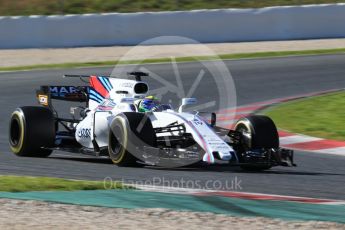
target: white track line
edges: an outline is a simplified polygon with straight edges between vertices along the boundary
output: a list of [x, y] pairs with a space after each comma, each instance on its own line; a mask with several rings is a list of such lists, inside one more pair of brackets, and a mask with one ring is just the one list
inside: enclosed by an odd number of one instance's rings
[[[297, 199], [315, 200], [314, 199], [324, 200], [324, 202], [317, 203], [315, 204], [334, 205], [345, 205], [345, 201], [343, 200], [333, 200], [331, 199], [313, 198], [308, 197], [290, 196], [283, 195], [269, 194], [260, 193], [242, 192], [231, 191], [213, 190], [194, 189], [188, 188], [180, 188], [163, 186], [143, 185], [135, 185], [134, 187], [141, 190], [151, 192], [171, 193], [174, 194], [189, 194], [189, 195], [206, 193], [211, 195], [214, 193], [231, 192], [246, 195], [264, 196], [268, 196], [273, 198], [283, 198], [282, 201], [285, 197], [292, 200]], [[302, 201], [292, 201], [295, 202], [300, 202], [305, 203]], [[128, 186], [132, 186], [134, 185], [128, 184]]]
[[329, 154], [338, 155], [345, 156], [345, 147], [339, 147], [335, 148], [331, 148], [327, 149], [315, 150], [312, 152], [325, 153]]
[[322, 138], [313, 137], [309, 136], [299, 135], [292, 135], [294, 136], [281, 137], [280, 140], [280, 144], [284, 145], [300, 143], [307, 142], [323, 140]]

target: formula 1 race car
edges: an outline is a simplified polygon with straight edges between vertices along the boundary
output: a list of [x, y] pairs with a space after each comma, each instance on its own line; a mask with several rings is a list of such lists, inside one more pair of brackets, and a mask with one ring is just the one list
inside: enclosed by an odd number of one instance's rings
[[[108, 157], [117, 165], [122, 166], [145, 165], [153, 165], [167, 167], [177, 167], [190, 165], [200, 162], [206, 162], [210, 164], [223, 162], [232, 165], [238, 165], [247, 170], [265, 170], [275, 166], [295, 166], [293, 162], [293, 151], [279, 147], [279, 139], [276, 127], [272, 120], [266, 116], [252, 115], [238, 120], [233, 131], [216, 126], [216, 113], [209, 113], [209, 119], [203, 112], [186, 112], [185, 108], [197, 102], [195, 98], [183, 98], [181, 105], [176, 112], [170, 104], [161, 104], [154, 107], [151, 111], [139, 112], [137, 101], [145, 97], [149, 90], [148, 84], [142, 81], [141, 77], [149, 75], [142, 72], [130, 72], [128, 77], [123, 79], [100, 76], [67, 75], [63, 77], [77, 77], [83, 80], [88, 77], [90, 86], [41, 86], [37, 93], [37, 98], [41, 106], [27, 106], [18, 108], [13, 112], [10, 120], [9, 141], [11, 150], [18, 156], [47, 157], [55, 150], [64, 151], [101, 157]], [[70, 107], [71, 118], [60, 118], [51, 100], [61, 100], [82, 103], [86, 106]]]

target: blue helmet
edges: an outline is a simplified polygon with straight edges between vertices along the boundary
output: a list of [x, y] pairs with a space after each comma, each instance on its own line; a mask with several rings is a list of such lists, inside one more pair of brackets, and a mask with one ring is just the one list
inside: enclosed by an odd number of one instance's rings
[[138, 108], [139, 112], [146, 112], [150, 111], [154, 108], [160, 105], [160, 101], [156, 97], [152, 96], [147, 96], [140, 102]]

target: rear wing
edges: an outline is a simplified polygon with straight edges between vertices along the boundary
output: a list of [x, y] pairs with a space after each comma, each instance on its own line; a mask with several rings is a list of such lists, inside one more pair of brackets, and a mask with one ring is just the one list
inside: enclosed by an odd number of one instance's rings
[[[141, 81], [143, 76], [149, 76], [149, 74], [145, 72], [137, 71], [133, 71], [131, 72], [127, 72], [127, 75], [135, 78], [136, 81]], [[97, 75], [78, 75], [70, 74], [66, 74], [62, 76], [65, 78], [78, 78], [82, 81], [84, 82], [88, 82], [83, 79], [85, 78], [89, 78]], [[101, 77], [109, 78], [112, 76], [107, 76], [101, 75], [103, 76], [98, 76]]]
[[73, 102], [88, 103], [89, 97], [89, 86], [41, 86], [39, 90], [36, 91], [36, 96], [38, 100], [39, 104], [50, 107], [52, 99], [57, 100], [69, 101]]
[[[39, 90], [36, 91], [36, 94], [39, 104], [52, 108], [52, 103], [51, 103], [53, 99], [66, 101], [77, 102], [81, 103], [85, 102], [87, 107], [91, 106], [96, 106], [102, 102], [104, 98], [106, 98], [111, 89], [113, 89], [112, 83], [109, 80], [110, 76], [83, 75], [69, 75], [67, 74], [62, 76], [65, 78], [78, 78], [85, 83], [90, 84], [90, 86], [41, 86]], [[143, 72], [129, 72], [128, 75], [134, 77], [136, 81], [141, 81], [141, 77], [149, 75]]]

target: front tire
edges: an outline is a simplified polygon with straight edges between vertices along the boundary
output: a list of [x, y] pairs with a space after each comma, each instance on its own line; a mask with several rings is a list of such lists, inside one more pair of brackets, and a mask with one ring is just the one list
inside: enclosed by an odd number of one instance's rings
[[[247, 151], [259, 149], [279, 148], [279, 137], [277, 129], [273, 121], [269, 117], [261, 115], [252, 115], [241, 119], [237, 122], [235, 126], [235, 130], [241, 133], [244, 141], [242, 144], [242, 151]], [[260, 165], [250, 164], [241, 166], [242, 169], [253, 171], [267, 170], [272, 167], [269, 165]]]
[[10, 121], [9, 134], [9, 142], [12, 152], [18, 156], [25, 157], [47, 157], [53, 152], [43, 147], [53, 147], [55, 139], [55, 121], [53, 113], [49, 109], [44, 107], [39, 107], [28, 106], [17, 109], [12, 113]]
[[109, 133], [109, 141], [108, 148], [109, 156], [113, 163], [119, 166], [138, 166], [137, 162], [139, 159], [134, 156], [136, 151], [136, 147], [141, 147], [142, 144], [149, 146], [155, 146], [156, 140], [156, 136], [154, 131], [150, 120], [145, 114], [139, 113], [135, 113], [127, 112], [129, 113], [124, 113], [117, 116], [113, 119]]

